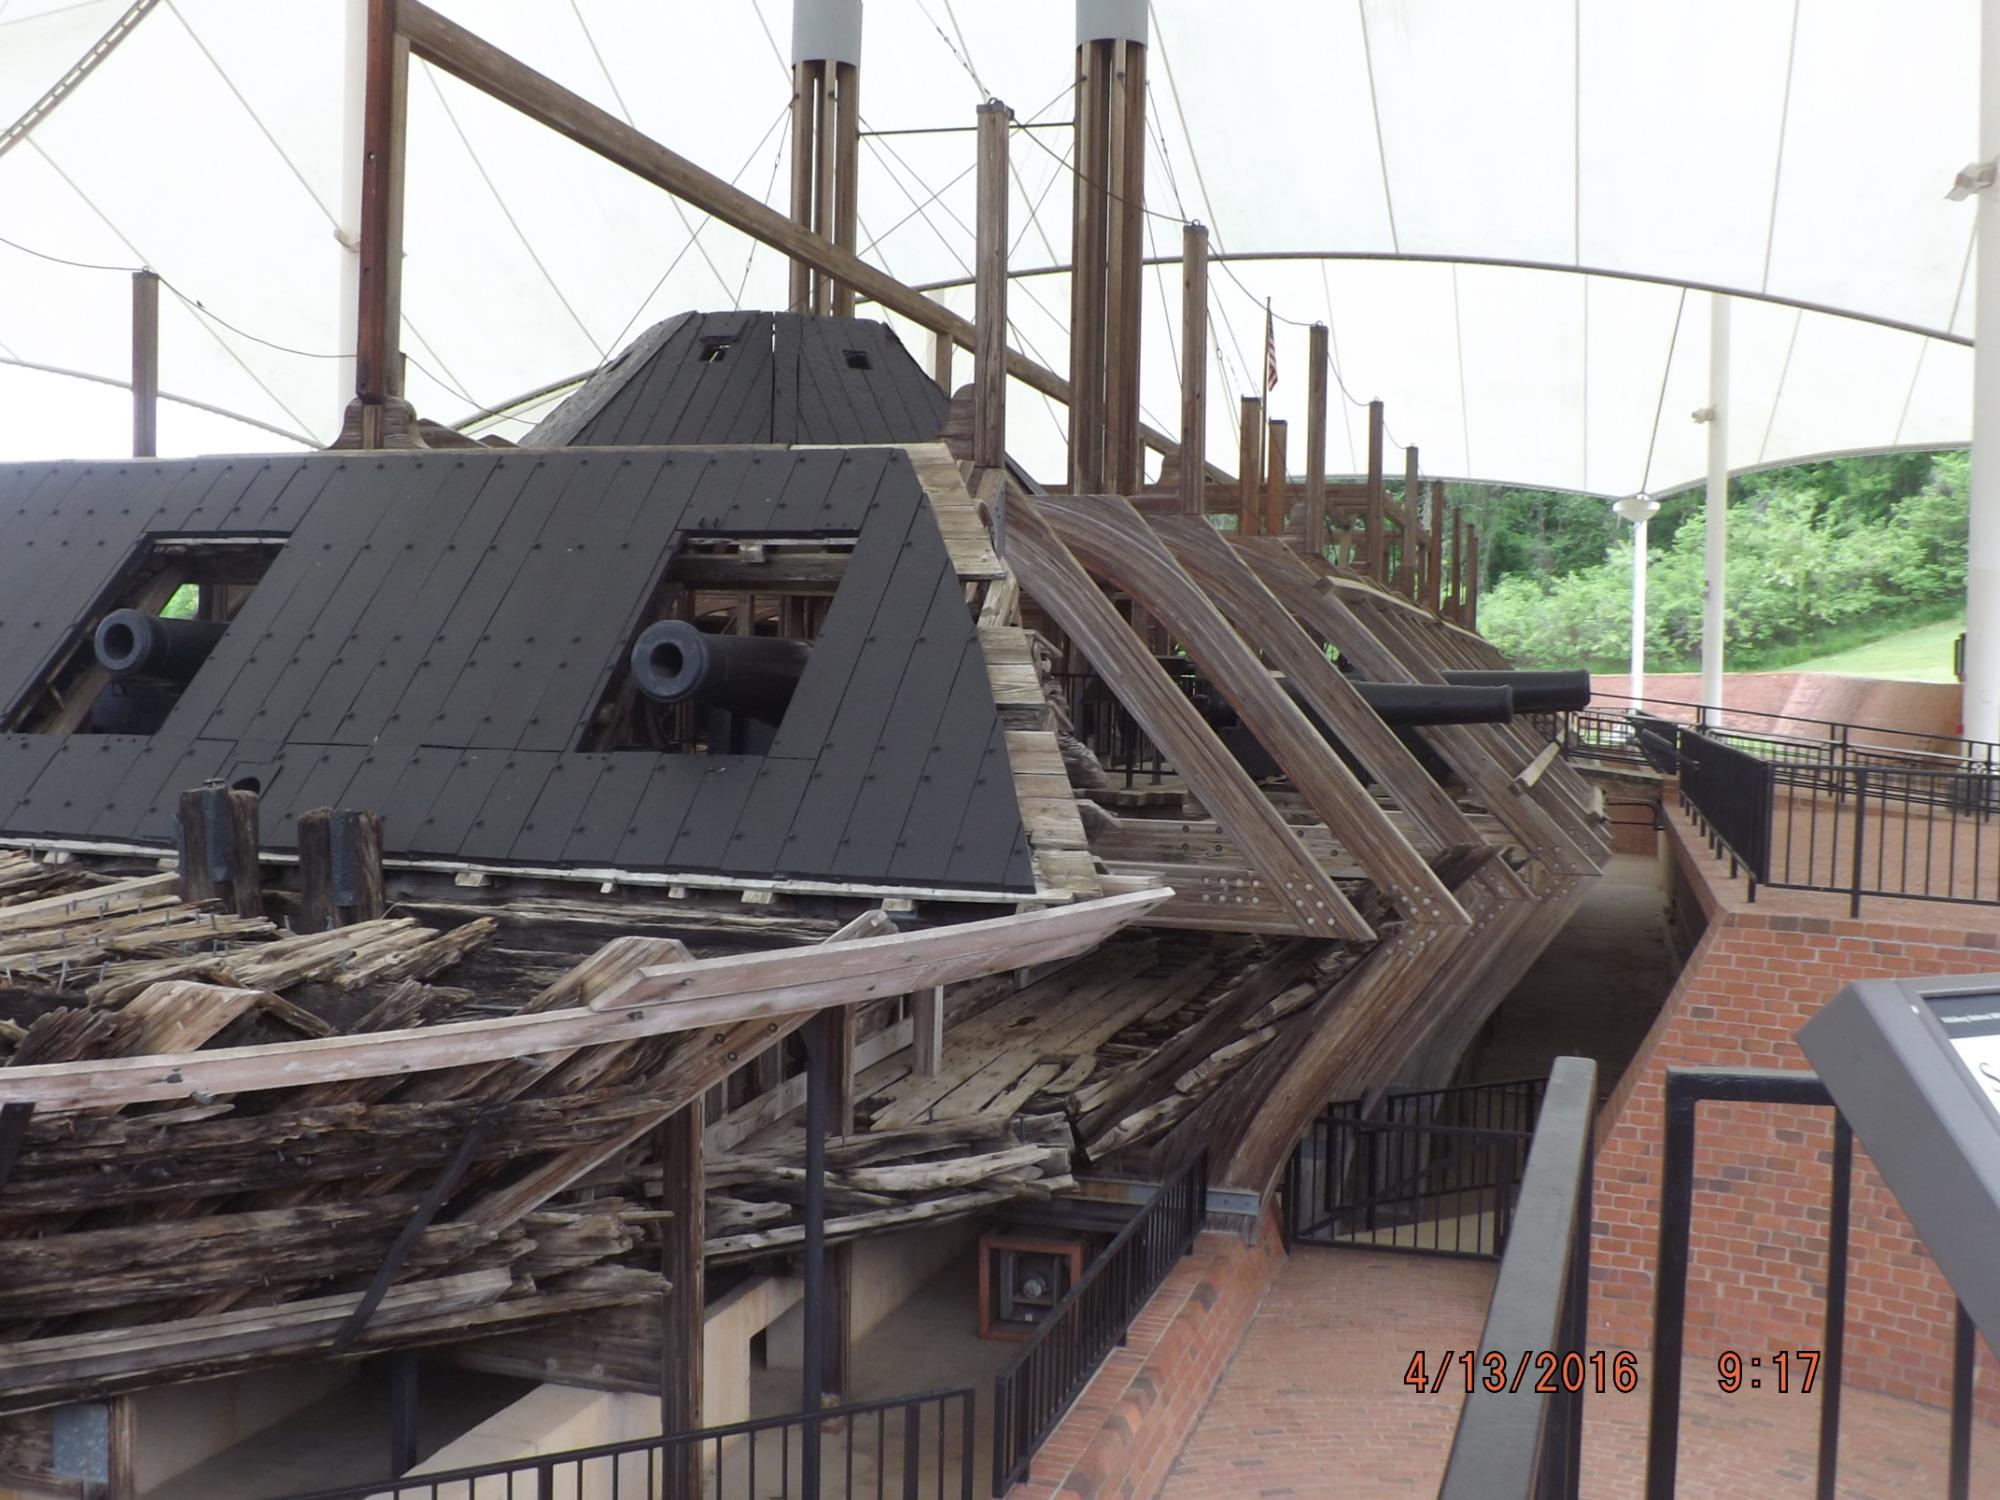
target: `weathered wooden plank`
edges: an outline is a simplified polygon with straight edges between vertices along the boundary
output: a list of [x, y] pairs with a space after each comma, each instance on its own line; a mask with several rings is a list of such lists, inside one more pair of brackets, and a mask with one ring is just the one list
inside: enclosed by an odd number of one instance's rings
[[[1342, 893], [1325, 878], [1275, 811], [1107, 600], [1037, 506], [1023, 497], [1010, 502], [1007, 535], [1008, 558], [1037, 602], [1057, 618], [1139, 722], [1168, 755], [1214, 817], [1226, 827], [1289, 906], [1300, 932], [1367, 939], [1373, 931]], [[1130, 506], [1121, 501], [1130, 523], [1160, 557], [1165, 553]], [[1284, 706], [1296, 717], [1302, 733], [1323, 744], [1287, 699]], [[1219, 621], [1221, 633], [1246, 657], [1248, 649]], [[1166, 571], [1184, 579], [1167, 559]]]
[[[1109, 578], [1165, 621], [1213, 685], [1228, 699], [1319, 816], [1339, 837], [1400, 912], [1413, 919], [1464, 922], [1466, 918], [1444, 885], [1265, 668], [1239, 630], [1246, 628], [1255, 645], [1278, 654], [1288, 634], [1297, 643], [1290, 660], [1303, 667], [1311, 657], [1330, 675], [1333, 670], [1271, 599], [1261, 618], [1232, 611], [1228, 618], [1176, 562], [1162, 539], [1130, 505], [1114, 497], [1048, 497], [1043, 508], [1063, 541], [1100, 575]], [[1178, 535], [1212, 531], [1204, 519], [1161, 520]]]

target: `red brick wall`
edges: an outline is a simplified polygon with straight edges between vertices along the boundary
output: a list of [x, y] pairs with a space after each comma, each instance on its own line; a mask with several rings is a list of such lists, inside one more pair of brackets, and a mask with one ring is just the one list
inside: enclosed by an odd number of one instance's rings
[[1034, 1459], [1029, 1481], [1010, 1490], [1010, 1500], [1079, 1500], [1117, 1495], [1128, 1500], [1148, 1500], [1158, 1492], [1285, 1258], [1274, 1213], [1266, 1217], [1254, 1247], [1232, 1234], [1206, 1233], [1162, 1285], [1135, 1322], [1126, 1345], [1112, 1354]]
[[[1798, 1027], [1843, 985], [1856, 978], [2000, 971], [2000, 936], [1949, 930], [1950, 908], [1940, 908], [1940, 929], [1718, 909], [1635, 1062], [1601, 1115], [1595, 1183], [1592, 1336], [1604, 1344], [1642, 1349], [1650, 1346], [1664, 1076], [1668, 1066], [1810, 1068], [1792, 1039]], [[1832, 1128], [1830, 1111], [1705, 1104], [1700, 1111], [1686, 1352], [1706, 1360], [1726, 1348], [1767, 1358], [1774, 1348], [1820, 1348]], [[1858, 1145], [1852, 1215], [1846, 1379], [1897, 1396], [1941, 1403], [1948, 1392], [1953, 1295]]]

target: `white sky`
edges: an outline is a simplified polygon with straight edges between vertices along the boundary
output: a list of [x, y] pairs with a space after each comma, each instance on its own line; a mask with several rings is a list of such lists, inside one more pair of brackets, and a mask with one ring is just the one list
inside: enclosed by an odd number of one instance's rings
[[[1257, 378], [1265, 297], [1276, 309], [1281, 376], [1273, 411], [1303, 431], [1305, 323], [1329, 320], [1346, 391], [1386, 400], [1392, 436], [1419, 445], [1424, 472], [1621, 492], [1683, 483], [1702, 471], [1708, 294], [1575, 272], [1582, 266], [1715, 284], [1961, 335], [1970, 327], [1972, 204], [1943, 201], [1954, 171], [1975, 155], [1977, 7], [1969, 0], [1694, 0], [1640, 7], [1623, 0], [1268, 0], [1252, 6], [1157, 0], [1150, 64], [1149, 250], [1177, 254], [1181, 216], [1205, 219], [1223, 250], [1518, 259], [1558, 270], [1404, 260], [1250, 261], [1213, 272], [1210, 451], [1233, 456], [1235, 397]], [[0, 356], [123, 377], [129, 358], [127, 267], [150, 262], [189, 300], [163, 296], [162, 387], [323, 440], [334, 431], [352, 368], [341, 351], [343, 0], [162, 0], [117, 52], [0, 162], [0, 238], [110, 270], [63, 267], [0, 244]], [[702, 218], [421, 64], [412, 75], [405, 295], [411, 393], [425, 415], [444, 420], [598, 362], [649, 323], [680, 309], [782, 304], [782, 260]], [[710, 169], [783, 207], [789, 0], [450, 0], [439, 8]], [[1773, 303], [1735, 303], [1731, 461], [1740, 466], [1830, 451], [1966, 440], [1971, 358], [1964, 345]], [[868, 0], [864, 59], [864, 123], [876, 130], [968, 124], [986, 92], [1008, 99], [1021, 119], [1066, 120], [1073, 65], [1072, 1]], [[863, 240], [870, 258], [912, 283], [964, 275], [971, 259], [970, 135], [874, 136], [863, 149]], [[120, 391], [0, 365], [0, 458], [116, 456], [129, 450], [129, 409]], [[0, 129], [26, 111], [124, 11], [127, 0], [0, 0]], [[1015, 134], [1015, 267], [1068, 258], [1067, 131]], [[1160, 428], [1178, 423], [1179, 277], [1168, 265], [1147, 286], [1143, 405]], [[1012, 298], [1017, 341], [1058, 370], [1066, 365], [1066, 278], [1024, 278]], [[160, 421], [164, 452], [283, 447], [270, 434], [168, 404]], [[1036, 473], [1061, 472], [1061, 413], [1023, 390], [1012, 404], [1011, 446]], [[1328, 459], [1337, 470], [1359, 463], [1362, 414], [1342, 400]]]

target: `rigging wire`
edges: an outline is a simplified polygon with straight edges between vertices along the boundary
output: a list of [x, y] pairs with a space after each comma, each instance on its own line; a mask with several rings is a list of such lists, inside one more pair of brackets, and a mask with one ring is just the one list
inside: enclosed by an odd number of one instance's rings
[[1682, 288], [1677, 307], [1666, 358], [1663, 365], [1655, 414], [1650, 435], [1640, 489], [1640, 493], [1649, 493], [1650, 475], [1668, 381], [1675, 355], [1687, 294], [1686, 288]]
[[603, 358], [607, 352], [605, 348], [592, 334], [584, 320], [564, 293], [503, 197], [459, 121], [436, 77], [436, 70], [426, 62], [423, 71], [445, 115], [467, 152], [472, 164], [529, 257], [588, 344]]
[[[147, 263], [148, 258], [116, 225], [71, 176], [60, 166], [34, 136], [25, 137], [25, 144], [47, 164], [141, 264]], [[311, 424], [304, 421], [243, 358], [241, 354], [209, 326], [202, 322], [203, 327], [224, 351], [297, 427], [310, 430]]]
[[[736, 290], [733, 305], [737, 309], [741, 309], [755, 257], [760, 246], [760, 241], [751, 236], [744, 265], [743, 276]], [[774, 153], [765, 197], [767, 201], [774, 193], [777, 176], [781, 168], [787, 143], [781, 136], [778, 147]], [[771, 132], [767, 131], [767, 139]]]
[[[626, 124], [637, 129], [633, 116], [581, 9], [580, 0], [569, 0], [570, 6], [589, 48]], [[690, 224], [685, 206], [677, 196], [669, 194], [668, 199], [681, 223], [683, 230], [692, 236], [695, 232], [694, 226]], [[701, 256], [726, 296], [729, 291], [728, 283], [704, 248]]]

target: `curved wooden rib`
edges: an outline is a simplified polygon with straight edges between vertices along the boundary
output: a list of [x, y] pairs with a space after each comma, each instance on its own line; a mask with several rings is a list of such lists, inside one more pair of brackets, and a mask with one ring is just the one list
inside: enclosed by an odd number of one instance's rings
[[1255, 628], [1255, 644], [1285, 672], [1298, 691], [1432, 841], [1433, 850], [1483, 843], [1477, 827], [1366, 703], [1344, 673], [1333, 667], [1316, 641], [1297, 623], [1228, 541], [1201, 517], [1154, 518], [1152, 525], [1184, 569], [1241, 624]]
[[[1332, 589], [1315, 575], [1308, 564], [1284, 546], [1254, 541], [1238, 545], [1254, 570], [1293, 615], [1310, 630], [1332, 643], [1372, 680], [1410, 683], [1417, 678]], [[1586, 857], [1571, 835], [1537, 804], [1511, 794], [1511, 776], [1475, 731], [1486, 726], [1436, 726], [1425, 733], [1448, 763], [1531, 855], [1549, 858], [1572, 873], [1595, 873], [1596, 863]]]
[[[1288, 777], [1314, 812], [1356, 857], [1393, 907], [1409, 919], [1464, 924], [1470, 921], [1449, 890], [1266, 669], [1238, 629], [1252, 628], [1260, 648], [1271, 649], [1255, 615], [1230, 621], [1175, 560], [1163, 541], [1129, 502], [1118, 496], [1049, 497], [1039, 503], [1056, 532], [1093, 572], [1117, 585], [1163, 621]], [[1291, 634], [1314, 655], [1294, 624], [1286, 622]]]
[[1369, 940], [1376, 934], [1312, 858], [1286, 823], [1140, 641], [1066, 545], [1036, 503], [1009, 490], [1000, 524], [1004, 554], [1036, 602], [1056, 619], [1117, 694], [1121, 703], [1164, 751], [1193, 792], [1243, 852], [1273, 898], [1275, 909], [1289, 913], [1301, 935]]
[[1170, 889], [1158, 888], [1000, 918], [885, 937], [643, 969], [628, 982], [685, 998], [654, 998], [604, 1010], [574, 1007], [493, 1019], [277, 1044], [0, 1069], [0, 1103], [35, 1103], [41, 1113], [277, 1089], [345, 1080], [410, 1074], [544, 1054], [708, 1027], [769, 1027], [770, 1019], [922, 989], [1085, 952], [1173, 895]]

